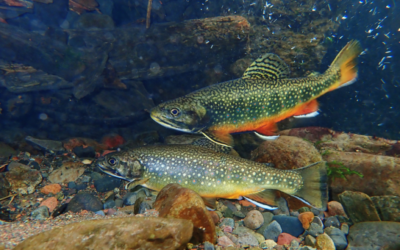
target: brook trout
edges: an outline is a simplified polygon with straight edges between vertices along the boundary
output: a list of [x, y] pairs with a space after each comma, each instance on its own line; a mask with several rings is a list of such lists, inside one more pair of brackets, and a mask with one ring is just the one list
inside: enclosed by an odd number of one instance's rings
[[253, 62], [241, 78], [216, 84], [196, 91], [184, 96], [158, 105], [151, 110], [151, 118], [165, 127], [185, 132], [200, 133], [216, 143], [228, 146], [234, 146], [233, 137], [229, 134], [238, 132], [253, 131], [265, 139], [275, 139], [277, 130], [276, 123], [290, 117], [312, 117], [318, 114], [318, 105], [317, 98], [330, 91], [353, 83], [357, 77], [357, 58], [361, 51], [360, 43], [352, 40], [342, 49], [326, 72], [322, 74], [311, 74], [307, 77], [301, 78], [288, 78], [290, 72], [288, 66], [277, 55], [268, 53]]
[[275, 190], [279, 190], [297, 198], [314, 207], [325, 210], [328, 197], [327, 176], [327, 170], [324, 162], [318, 162], [303, 168], [294, 170], [282, 170], [269, 167], [264, 164], [251, 161], [239, 157], [213, 151], [209, 149], [192, 145], [160, 145], [158, 146], [149, 146], [108, 154], [97, 162], [100, 169], [106, 173], [118, 178], [133, 182], [153, 190], [159, 191], [168, 184], [175, 183], [195, 191], [204, 199], [206, 205], [213, 208], [215, 204], [215, 200], [219, 198], [232, 199], [238, 199], [242, 197], [265, 209], [273, 209], [277, 207]]

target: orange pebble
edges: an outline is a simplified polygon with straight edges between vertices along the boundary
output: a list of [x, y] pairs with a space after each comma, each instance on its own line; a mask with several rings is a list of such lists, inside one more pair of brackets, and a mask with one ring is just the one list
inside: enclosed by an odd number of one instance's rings
[[302, 224], [302, 225], [304, 229], [308, 229], [310, 227], [310, 223], [313, 221], [314, 217], [314, 216], [313, 212], [305, 212], [300, 214], [299, 214], [298, 218]]

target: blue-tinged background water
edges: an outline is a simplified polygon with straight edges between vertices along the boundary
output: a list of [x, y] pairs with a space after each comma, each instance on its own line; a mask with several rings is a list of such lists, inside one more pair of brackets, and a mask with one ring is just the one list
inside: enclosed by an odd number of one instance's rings
[[[202, 87], [223, 81], [238, 78], [245, 68], [240, 67], [242, 60], [244, 65], [261, 54], [267, 52], [277, 53], [291, 66], [294, 76], [300, 76], [312, 71], [324, 72], [340, 50], [351, 38], [359, 40], [365, 50], [360, 57], [359, 80], [350, 86], [333, 91], [320, 98], [321, 116], [298, 123], [292, 126], [323, 126], [342, 131], [399, 139], [400, 107], [400, 67], [398, 58], [400, 54], [400, 4], [393, 0], [373, 1], [338, 0], [296, 1], [276, 0], [272, 1], [182, 0], [153, 1], [150, 30], [146, 30], [147, 1], [101, 0], [39, 2], [16, 0], [10, 2], [0, 1], [0, 31], [0, 107], [2, 111], [0, 117], [1, 140], [11, 142], [29, 135], [41, 138], [62, 139], [79, 136], [97, 139], [108, 133], [117, 133], [129, 139], [142, 132], [154, 130], [162, 131], [161, 127], [150, 120], [146, 111], [155, 104], [178, 97]], [[231, 38], [224, 36], [229, 42], [226, 50], [217, 47], [201, 34], [185, 44], [180, 36], [172, 33], [165, 39], [163, 32], [171, 21], [179, 23], [189, 20], [228, 15], [237, 15], [246, 18], [254, 31], [246, 35]], [[42, 73], [29, 73], [30, 65]], [[290, 38], [289, 31], [304, 38]], [[39, 74], [57, 75], [51, 80]], [[136, 43], [134, 37], [141, 37], [143, 41]], [[14, 36], [6, 35], [14, 28]], [[136, 33], [125, 31], [133, 28]], [[169, 130], [164, 133], [177, 133]]]

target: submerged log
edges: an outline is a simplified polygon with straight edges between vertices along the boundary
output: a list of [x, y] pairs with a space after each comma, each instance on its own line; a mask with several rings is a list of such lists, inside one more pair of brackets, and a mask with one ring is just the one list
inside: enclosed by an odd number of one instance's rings
[[[195, 70], [216, 64], [227, 58], [237, 58], [243, 53], [249, 32], [250, 26], [245, 18], [238, 16], [229, 16], [190, 20], [179, 23], [171, 23], [155, 24], [146, 30], [141, 27], [118, 28], [114, 29], [64, 30], [69, 35], [68, 45], [45, 36], [5, 24], [0, 23], [0, 59], [11, 65], [15, 62], [21, 63], [25, 67], [34, 67], [31, 72], [21, 72], [6, 70], [2, 67], [3, 72], [0, 76], [0, 83], [12, 92], [24, 92], [47, 89], [63, 88], [75, 86], [73, 92], [76, 98], [81, 98], [92, 92], [96, 87], [101, 87], [107, 82], [116, 80], [145, 79], [167, 76]], [[111, 79], [103, 72], [111, 68], [115, 79]], [[21, 74], [30, 81], [17, 81]], [[51, 85], [42, 80], [49, 78], [54, 79]]]

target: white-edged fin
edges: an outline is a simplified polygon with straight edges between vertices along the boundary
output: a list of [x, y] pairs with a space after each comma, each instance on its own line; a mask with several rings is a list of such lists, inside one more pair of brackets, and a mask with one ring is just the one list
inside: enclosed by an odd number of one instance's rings
[[291, 195], [294, 197], [300, 200], [306, 204], [311, 206], [315, 208], [315, 206], [314, 206], [307, 201], [302, 198], [298, 197], [299, 196]]
[[216, 210], [211, 208], [207, 206], [206, 205], [207, 210], [211, 211], [215, 211]]
[[351, 85], [352, 84], [356, 81], [357, 81], [357, 77], [353, 79], [352, 80], [345, 83], [341, 85], [336, 88], [337, 89], [347, 86]]
[[271, 141], [278, 139], [280, 135], [274, 136], [269, 136], [263, 135], [257, 132], [255, 132], [254, 131], [255, 135], [264, 140]]
[[262, 203], [260, 203], [256, 201], [250, 199], [246, 197], [244, 197], [245, 199], [254, 204], [260, 207], [265, 209], [272, 210], [278, 209], [278, 207], [272, 207]]
[[314, 111], [314, 112], [303, 115], [293, 116], [295, 118], [310, 118], [318, 116], [320, 113], [318, 111]]

